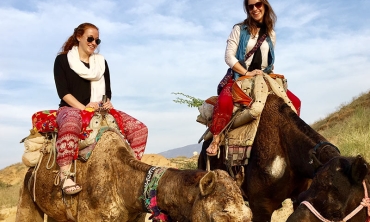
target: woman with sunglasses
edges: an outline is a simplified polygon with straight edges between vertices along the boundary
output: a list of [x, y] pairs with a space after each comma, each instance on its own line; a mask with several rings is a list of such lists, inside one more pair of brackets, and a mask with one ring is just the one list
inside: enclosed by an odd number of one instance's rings
[[[76, 159], [78, 155], [78, 146], [79, 139], [82, 129], [82, 111], [86, 109], [91, 109], [95, 110], [101, 108], [112, 111], [113, 107], [111, 100], [110, 74], [107, 62], [102, 55], [95, 53], [98, 46], [101, 42], [99, 38], [99, 29], [94, 25], [90, 23], [83, 23], [74, 29], [73, 33], [64, 44], [55, 60], [54, 67], [54, 76], [57, 92], [61, 100], [59, 106], [57, 113], [58, 135], [56, 143], [57, 153], [57, 162], [60, 168], [60, 175], [62, 183], [62, 189], [64, 193], [69, 195], [77, 193], [81, 191], [82, 187], [74, 182], [70, 177], [70, 172], [72, 161]], [[121, 111], [115, 110], [123, 123], [125, 136], [138, 159], [141, 159], [145, 149], [148, 133], [147, 127], [141, 122]], [[104, 94], [107, 99], [103, 103], [102, 99]]]
[[[242, 76], [247, 76], [251, 77], [265, 73], [269, 74], [273, 72], [274, 56], [274, 48], [276, 37], [273, 29], [276, 21], [276, 16], [268, 0], [244, 0], [244, 10], [248, 17], [242, 22], [234, 26], [227, 40], [227, 44], [225, 52], [225, 60], [227, 64], [232, 70], [234, 75], [220, 91], [217, 102], [214, 108], [213, 119], [209, 129], [213, 135], [213, 141], [206, 150], [208, 156], [213, 156], [217, 154], [220, 141], [220, 133], [231, 119], [234, 106], [231, 91], [232, 83], [238, 78]], [[262, 42], [259, 48], [251, 55], [246, 59], [246, 55], [251, 51], [258, 41]]]

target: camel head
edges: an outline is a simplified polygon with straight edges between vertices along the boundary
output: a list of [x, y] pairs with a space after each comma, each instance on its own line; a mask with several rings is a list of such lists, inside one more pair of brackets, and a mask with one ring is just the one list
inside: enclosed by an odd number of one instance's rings
[[252, 217], [252, 212], [245, 204], [240, 189], [235, 181], [223, 170], [217, 170], [209, 172], [203, 176], [199, 183], [200, 193], [193, 206], [193, 210], [192, 221], [195, 222], [211, 221], [226, 222], [244, 222], [251, 221]]

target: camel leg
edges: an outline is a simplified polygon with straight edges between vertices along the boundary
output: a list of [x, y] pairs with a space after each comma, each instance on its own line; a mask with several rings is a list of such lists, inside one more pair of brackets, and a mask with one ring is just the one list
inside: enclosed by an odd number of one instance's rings
[[37, 222], [42, 222], [44, 221], [43, 216], [44, 218], [44, 214], [40, 209], [33, 201], [29, 192], [26, 186], [26, 179], [20, 189], [20, 193], [18, 203], [16, 217], [16, 222], [30, 222], [28, 221]]

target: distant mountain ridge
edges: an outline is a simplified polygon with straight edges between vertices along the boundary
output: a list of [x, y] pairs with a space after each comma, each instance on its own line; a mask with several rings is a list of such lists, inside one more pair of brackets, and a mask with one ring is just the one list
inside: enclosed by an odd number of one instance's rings
[[200, 144], [193, 144], [178, 148], [173, 149], [159, 153], [158, 154], [163, 156], [166, 158], [174, 158], [182, 156], [184, 157], [184, 156], [188, 158], [192, 157], [194, 152], [200, 153], [202, 146], [203, 143], [198, 143]]

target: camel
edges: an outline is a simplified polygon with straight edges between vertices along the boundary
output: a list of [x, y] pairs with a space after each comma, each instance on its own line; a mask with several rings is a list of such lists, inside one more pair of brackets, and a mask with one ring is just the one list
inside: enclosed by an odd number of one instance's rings
[[350, 157], [339, 156], [332, 159], [321, 167], [314, 178], [312, 184], [308, 190], [303, 192], [299, 195], [298, 200], [301, 204], [299, 206], [287, 220], [288, 222], [309, 221], [313, 222], [328, 221], [345, 221], [370, 222], [370, 200], [369, 196], [370, 186], [370, 171], [369, 164], [362, 156]]
[[[77, 161], [77, 182], [84, 188], [78, 195], [63, 197], [60, 187], [55, 186], [53, 181], [58, 170], [56, 165], [50, 170], [46, 169], [47, 155], [43, 158], [37, 170], [36, 176], [30, 177], [35, 170], [31, 167], [26, 175], [20, 193], [16, 218], [17, 222], [27, 221], [42, 222], [45, 213], [50, 221], [118, 221], [123, 222], [144, 221], [147, 211], [144, 207], [142, 198], [144, 185], [147, 173], [153, 166], [143, 163], [135, 158], [129, 145], [122, 139], [121, 135], [111, 131], [107, 131], [101, 137], [87, 162]], [[223, 170], [206, 171], [200, 170], [180, 170], [172, 168], [168, 168], [158, 182], [157, 195], [157, 205], [161, 212], [166, 213], [173, 221], [194, 222], [212, 221], [225, 222], [242, 222], [251, 221], [252, 215], [251, 211], [244, 203], [240, 189], [237, 185], [242, 183], [233, 179]]]
[[[245, 199], [249, 201], [249, 205], [253, 213], [253, 221], [270, 221], [273, 212], [281, 207], [281, 203], [286, 199], [289, 198], [293, 201], [294, 209], [298, 206], [297, 198], [299, 194], [307, 189], [318, 168], [334, 157], [340, 156], [340, 150], [332, 144], [325, 138], [313, 129], [306, 123], [285, 103], [283, 99], [271, 93], [267, 98], [266, 104], [263, 110], [249, 160], [248, 164], [244, 165], [245, 169], [245, 179], [241, 187], [245, 195]], [[218, 169], [229, 170], [225, 163], [226, 150], [224, 145], [220, 149], [221, 154], [219, 159], [217, 156], [209, 157], [211, 170]], [[212, 140], [208, 140], [203, 143], [202, 150], [198, 160], [198, 169], [206, 169], [206, 154], [205, 150], [209, 145]], [[239, 166], [233, 166], [233, 171], [238, 170]]]

